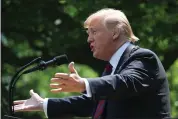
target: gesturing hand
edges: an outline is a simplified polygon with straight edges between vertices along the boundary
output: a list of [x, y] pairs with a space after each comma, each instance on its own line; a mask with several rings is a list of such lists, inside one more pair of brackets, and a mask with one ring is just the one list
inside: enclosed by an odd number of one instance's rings
[[50, 87], [55, 89], [51, 89], [51, 92], [55, 92], [53, 93], [60, 92], [83, 92], [85, 89], [85, 84], [83, 78], [80, 77], [77, 72], [75, 68], [74, 67], [74, 62], [71, 62], [68, 67], [69, 67], [70, 74], [64, 73], [56, 73], [54, 77], [54, 78], [51, 79], [51, 82]]
[[20, 100], [14, 101], [14, 110], [15, 112], [22, 111], [42, 111], [43, 109], [43, 103], [44, 99], [39, 96], [38, 94], [33, 92], [33, 90], [30, 90], [30, 92], [31, 98], [26, 100]]

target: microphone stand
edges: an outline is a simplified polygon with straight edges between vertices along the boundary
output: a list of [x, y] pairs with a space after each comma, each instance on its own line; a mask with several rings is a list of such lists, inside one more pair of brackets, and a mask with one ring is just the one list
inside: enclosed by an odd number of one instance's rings
[[17, 81], [23, 73], [21, 73], [24, 69], [31, 65], [40, 61], [41, 59], [41, 57], [39, 57], [33, 60], [29, 63], [23, 66], [15, 73], [10, 82], [9, 89], [9, 114], [11, 115], [4, 115], [5, 119], [21, 119], [19, 118], [14, 116], [14, 112], [13, 99], [13, 90], [15, 85]]
[[[46, 62], [42, 60], [41, 61], [41, 57], [39, 57], [33, 60], [29, 63], [20, 68], [15, 74], [12, 78], [12, 79], [9, 86], [9, 107], [10, 115], [4, 115], [5, 119], [21, 119], [17, 117], [14, 117], [14, 113], [13, 98], [13, 90], [17, 81], [20, 77], [21, 76], [24, 74], [26, 74], [36, 70], [44, 70], [47, 66], [48, 65], [54, 62], [56, 62], [56, 65], [61, 65], [61, 63], [59, 63], [59, 60], [60, 58], [63, 63], [62, 64], [65, 62], [66, 64], [68, 61], [68, 59], [66, 55], [61, 55], [63, 56], [58, 56], [47, 62]], [[25, 69], [29, 66], [35, 63], [39, 62], [37, 63], [40, 63], [35, 67], [33, 67], [35, 68], [31, 70], [27, 70], [23, 71]]]

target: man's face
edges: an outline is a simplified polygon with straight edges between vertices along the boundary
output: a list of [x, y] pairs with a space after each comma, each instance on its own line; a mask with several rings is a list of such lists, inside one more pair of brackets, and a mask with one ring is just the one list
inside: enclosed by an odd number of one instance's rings
[[87, 34], [88, 32], [88, 40], [87, 40], [90, 45], [91, 51], [93, 52], [93, 56], [96, 58], [107, 61], [111, 59], [110, 58], [112, 54], [111, 55], [112, 44], [112, 40], [113, 38], [111, 32], [107, 30], [105, 26], [104, 26], [99, 18], [94, 18], [96, 19], [93, 19], [90, 23], [88, 27]]

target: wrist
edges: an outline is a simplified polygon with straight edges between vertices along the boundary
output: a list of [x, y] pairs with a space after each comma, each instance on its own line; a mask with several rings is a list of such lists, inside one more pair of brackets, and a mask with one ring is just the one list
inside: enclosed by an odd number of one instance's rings
[[43, 107], [44, 99], [38, 101], [39, 103], [39, 110], [42, 111], [43, 111]]
[[81, 88], [80, 92], [84, 92], [86, 90], [85, 79], [83, 78], [81, 78], [80, 85], [81, 83]]

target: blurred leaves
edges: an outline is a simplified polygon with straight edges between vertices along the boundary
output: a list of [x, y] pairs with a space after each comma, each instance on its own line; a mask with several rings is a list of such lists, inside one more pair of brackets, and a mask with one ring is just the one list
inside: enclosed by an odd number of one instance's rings
[[172, 117], [178, 117], [178, 112], [177, 114], [178, 110], [178, 58], [170, 68], [167, 73], [167, 75], [169, 80], [171, 95], [170, 93], [171, 100], [172, 109], [171, 107], [172, 110]]
[[[87, 43], [87, 35], [83, 27], [83, 23], [88, 16], [99, 9], [110, 7], [122, 10], [126, 15], [131, 24], [134, 34], [141, 40], [137, 44], [152, 50], [159, 56], [168, 74], [168, 78], [170, 83], [172, 112], [173, 117], [177, 117], [178, 108], [177, 107], [178, 103], [177, 99], [178, 95], [177, 83], [178, 71], [177, 65], [178, 51], [178, 34], [177, 30], [178, 26], [178, 0], [162, 0], [158, 2], [149, 0], [139, 0], [137, 1], [125, 0], [114, 1], [106, 0], [41, 0], [35, 1], [29, 0], [4, 0], [2, 3], [2, 31], [1, 36], [2, 56], [2, 104], [1, 106], [3, 110], [2, 115], [8, 112], [7, 107], [7, 93], [8, 85], [12, 77], [18, 68], [35, 58], [40, 56], [45, 59], [50, 59], [56, 55], [67, 54], [70, 60], [76, 62], [76, 67], [82, 77], [95, 77], [103, 71], [104, 62], [98, 60], [93, 58]], [[32, 88], [43, 97], [59, 97], [68, 96], [68, 93], [55, 94], [51, 94], [49, 86], [50, 78], [57, 72], [68, 72], [67, 66], [65, 65], [56, 68], [50, 68], [42, 72], [35, 72], [28, 75], [24, 75], [17, 84], [16, 95], [15, 99], [22, 99], [29, 98], [28, 91]], [[33, 114], [29, 113], [22, 113], [23, 117], [30, 118], [44, 118], [44, 112], [39, 114], [34, 112]]]

